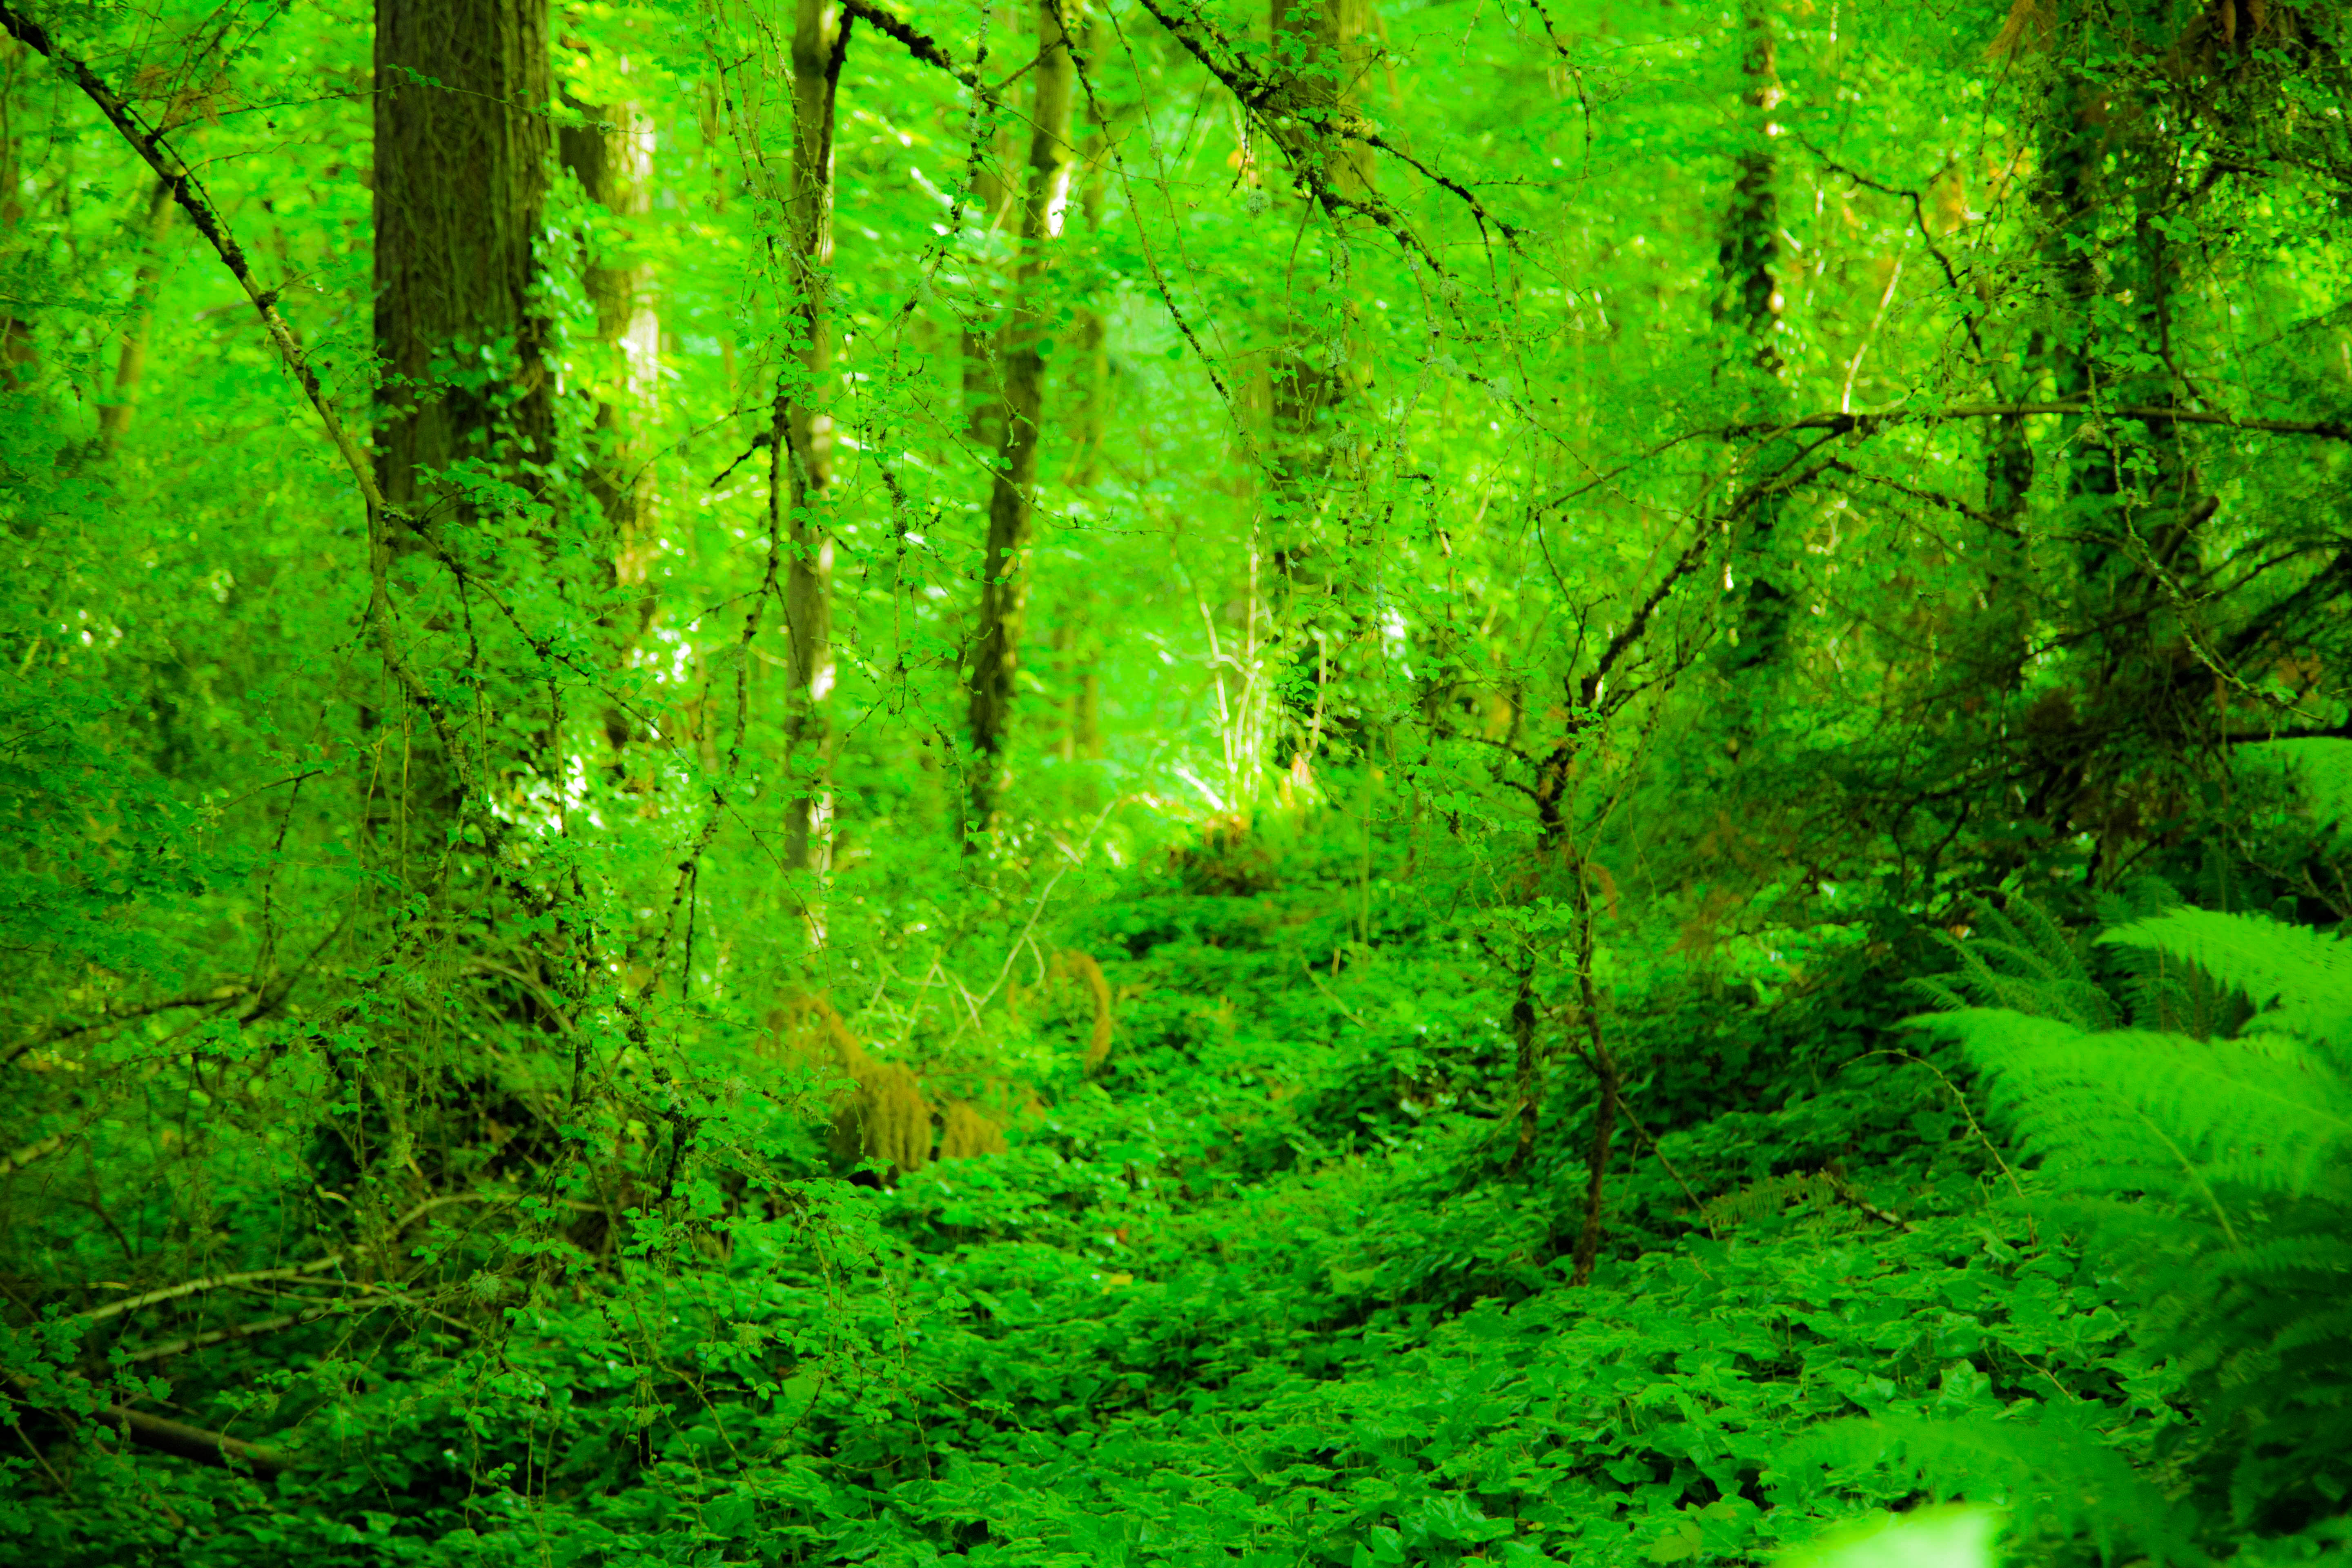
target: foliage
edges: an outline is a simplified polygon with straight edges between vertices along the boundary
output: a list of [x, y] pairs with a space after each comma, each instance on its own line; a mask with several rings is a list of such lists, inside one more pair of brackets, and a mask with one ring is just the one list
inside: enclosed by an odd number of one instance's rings
[[1664, 7], [1313, 5], [459, 0], [268, 9], [4, 0], [0, 151], [0, 1541], [45, 1563], [1520, 1564], [2319, 1562], [2352, 1547], [2350, 719], [2345, 18], [2325, 5]]

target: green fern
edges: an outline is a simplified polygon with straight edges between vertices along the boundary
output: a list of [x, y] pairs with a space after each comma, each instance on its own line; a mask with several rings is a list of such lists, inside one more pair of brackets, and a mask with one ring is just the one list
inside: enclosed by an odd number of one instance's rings
[[2108, 932], [2101, 942], [2134, 948], [2193, 966], [2221, 984], [2242, 993], [2258, 1012], [2251, 1027], [2306, 1037], [2341, 1050], [2352, 1049], [2352, 942], [2303, 927], [2184, 907]]
[[[2135, 956], [2144, 1023], [2181, 1018], [2181, 996], [2227, 1000], [2241, 1026], [2205, 1037], [2177, 1028], [2086, 1027], [2077, 976], [2050, 963], [2046, 932], [2037, 942], [2041, 965], [2032, 975], [2001, 974], [2003, 997], [2043, 987], [2040, 1006], [1963, 1007], [1909, 1020], [1958, 1041], [1986, 1076], [1992, 1101], [2040, 1163], [2039, 1188], [2142, 1293], [2147, 1348], [2175, 1360], [2206, 1417], [2200, 1451], [2185, 1457], [2208, 1473], [2241, 1524], [2284, 1525], [2336, 1511], [2352, 1489], [2352, 947], [2332, 936], [2254, 917], [2182, 907], [2134, 921], [2101, 940]], [[1947, 993], [1989, 991], [1973, 969]]]
[[1800, 1172], [1763, 1177], [1706, 1201], [1698, 1210], [1703, 1219], [1715, 1226], [1734, 1226], [1777, 1214], [1790, 1204], [1812, 1204], [1825, 1207], [1838, 1198], [1840, 1183], [1828, 1172]]
[[2038, 1422], [1982, 1415], [1944, 1420], [1896, 1412], [1819, 1425], [1781, 1450], [1766, 1479], [1776, 1503], [1801, 1502], [1855, 1474], [1893, 1469], [1916, 1475], [1937, 1495], [1996, 1503], [2011, 1516], [2012, 1546], [2041, 1538], [2088, 1535], [2104, 1558], [2113, 1559], [2126, 1544], [2154, 1562], [2193, 1564], [2205, 1559], [2194, 1542], [2191, 1520], [2070, 1407], [2046, 1407]]
[[1916, 978], [1909, 985], [1944, 1009], [1965, 1008], [1972, 995], [1978, 1002], [2037, 1016], [2058, 1019], [2085, 1029], [2109, 1028], [2117, 1021], [2112, 1001], [2088, 971], [2085, 946], [2030, 900], [2016, 899], [2009, 913], [1979, 900], [1967, 938], [1940, 933], [1962, 965], [1958, 976]]

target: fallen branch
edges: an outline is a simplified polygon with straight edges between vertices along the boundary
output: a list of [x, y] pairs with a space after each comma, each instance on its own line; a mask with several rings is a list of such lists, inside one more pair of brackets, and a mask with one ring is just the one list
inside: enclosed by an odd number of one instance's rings
[[[0, 1066], [7, 1066], [32, 1049], [123, 1022], [175, 1009], [210, 1006], [243, 999], [252, 994], [249, 987], [236, 983], [225, 983], [200, 993], [121, 1007], [101, 1005], [99, 1017], [85, 1023], [60, 1025], [19, 1042], [0, 1058]], [[5, 1174], [6, 1166], [0, 1163], [0, 1174]]]
[[71, 1133], [58, 1132], [29, 1143], [0, 1158], [0, 1177], [7, 1176], [62, 1147], [69, 1140]]
[[[245, 1285], [302, 1279], [328, 1271], [365, 1250], [362, 1247], [345, 1247], [302, 1264], [216, 1275], [164, 1287], [69, 1316], [76, 1321], [98, 1321], [191, 1295]], [[454, 1204], [512, 1202], [512, 1198], [494, 1194], [463, 1194], [440, 1196], [414, 1206], [394, 1223], [386, 1236], [394, 1237], [424, 1215]]]
[[0, 1373], [24, 1404], [50, 1411], [71, 1423], [85, 1419], [110, 1429], [129, 1442], [149, 1449], [218, 1468], [245, 1469], [269, 1479], [302, 1465], [302, 1458], [257, 1444], [110, 1403], [85, 1415], [54, 1407], [36, 1399], [33, 1384], [15, 1373]]
[[352, 1249], [343, 1249], [300, 1265], [266, 1269], [242, 1271], [199, 1279], [149, 1291], [71, 1316], [83, 1321], [99, 1321], [158, 1304], [212, 1290], [256, 1283], [298, 1279], [332, 1269], [352, 1256]]
[[135, 1364], [169, 1358], [226, 1342], [301, 1326], [339, 1311], [360, 1310], [334, 1302], [209, 1331], [189, 1335], [119, 1357], [120, 1364]]

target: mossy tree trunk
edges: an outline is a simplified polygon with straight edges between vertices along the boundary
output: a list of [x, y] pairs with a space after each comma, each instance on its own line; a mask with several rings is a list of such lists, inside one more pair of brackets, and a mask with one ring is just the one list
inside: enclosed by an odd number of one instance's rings
[[790, 559], [785, 587], [791, 686], [786, 716], [788, 795], [784, 809], [784, 868], [810, 884], [801, 891], [812, 945], [823, 945], [824, 929], [822, 881], [830, 860], [830, 700], [835, 678], [831, 624], [835, 545], [824, 500], [832, 479], [833, 423], [826, 407], [831, 346], [828, 304], [835, 96], [848, 34], [827, 26], [824, 0], [798, 0], [792, 54], [794, 113], [792, 182], [786, 208], [796, 352], [772, 405], [771, 524], [789, 544]]
[[552, 444], [554, 409], [530, 297], [551, 151], [546, 0], [377, 0], [374, 47], [374, 333], [382, 365], [374, 428], [375, 479], [392, 512], [384, 537], [406, 623], [426, 633], [451, 633], [448, 683], [468, 693], [449, 712], [473, 731], [477, 776], [420, 713], [371, 714], [365, 725], [376, 753], [368, 816], [382, 865], [409, 885], [441, 875], [445, 847], [467, 799], [499, 787], [553, 731], [533, 727], [540, 695], [474, 642], [473, 598], [451, 580], [453, 568], [480, 574], [506, 572], [507, 545], [528, 533]]
[[1067, 205], [1073, 153], [1069, 136], [1075, 72], [1066, 25], [1075, 23], [1077, 7], [1040, 0], [1036, 12], [1037, 60], [1032, 68], [1031, 137], [1021, 201], [1020, 243], [1012, 300], [998, 354], [1003, 375], [1003, 424], [992, 478], [988, 529], [971, 666], [968, 716], [971, 769], [965, 811], [969, 850], [990, 831], [998, 809], [1026, 619], [1050, 316], [1045, 285]]
[[[651, 118], [640, 103], [620, 100], [600, 104], [569, 103], [587, 123], [564, 127], [557, 136], [561, 162], [612, 221], [593, 242], [582, 283], [594, 311], [603, 363], [595, 367], [587, 394], [594, 403], [587, 483], [607, 531], [600, 555], [609, 563], [613, 603], [599, 619], [607, 637], [606, 656], [615, 670], [625, 667], [657, 607], [649, 582], [655, 546], [656, 466], [652, 459], [660, 366], [660, 323], [650, 262], [630, 252], [653, 208], [655, 132]], [[635, 735], [626, 707], [621, 700], [606, 700], [602, 723], [616, 765]]]

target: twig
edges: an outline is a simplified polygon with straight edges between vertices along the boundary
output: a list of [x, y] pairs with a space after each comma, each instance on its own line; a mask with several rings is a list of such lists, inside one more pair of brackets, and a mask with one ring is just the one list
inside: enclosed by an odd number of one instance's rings
[[1320, 993], [1347, 1018], [1361, 1028], [1370, 1029], [1370, 1026], [1337, 995], [1314, 971], [1312, 965], [1301, 960], [1302, 971]]

